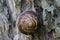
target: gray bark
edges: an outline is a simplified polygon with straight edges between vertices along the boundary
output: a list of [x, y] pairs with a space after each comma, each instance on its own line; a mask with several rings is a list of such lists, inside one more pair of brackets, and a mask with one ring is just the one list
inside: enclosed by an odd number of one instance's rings
[[[60, 40], [60, 1], [58, 0], [52, 0], [54, 1], [50, 0], [0, 0], [0, 40]], [[33, 35], [28, 35], [24, 34], [18, 30], [17, 21], [18, 23], [18, 17], [22, 12], [27, 11], [29, 11], [27, 10], [36, 12], [37, 16], [38, 14], [39, 20], [41, 22], [41, 26], [40, 24], [38, 31], [37, 29], [37, 33], [36, 31]], [[42, 10], [41, 8], [42, 6]]]

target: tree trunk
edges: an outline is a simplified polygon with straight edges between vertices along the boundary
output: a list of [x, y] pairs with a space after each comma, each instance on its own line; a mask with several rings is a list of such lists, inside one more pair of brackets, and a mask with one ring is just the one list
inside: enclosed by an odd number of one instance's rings
[[[60, 40], [60, 1], [58, 0], [52, 0], [54, 1], [50, 0], [0, 0], [0, 40]], [[17, 24], [19, 19], [18, 18], [21, 13], [25, 11], [34, 11], [38, 16], [40, 23], [39, 27], [37, 31], [38, 32], [33, 33], [35, 34], [29, 35], [23, 34], [22, 32], [18, 30], [18, 28]]]

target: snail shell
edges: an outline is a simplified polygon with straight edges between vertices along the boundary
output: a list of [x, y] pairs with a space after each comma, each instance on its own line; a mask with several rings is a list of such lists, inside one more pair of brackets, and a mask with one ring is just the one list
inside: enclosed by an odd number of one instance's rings
[[38, 28], [39, 22], [38, 16], [36, 15], [37, 14], [32, 11], [24, 11], [26, 12], [22, 13], [19, 15], [18, 26], [19, 31], [20, 31], [25, 34], [31, 34], [35, 32]]

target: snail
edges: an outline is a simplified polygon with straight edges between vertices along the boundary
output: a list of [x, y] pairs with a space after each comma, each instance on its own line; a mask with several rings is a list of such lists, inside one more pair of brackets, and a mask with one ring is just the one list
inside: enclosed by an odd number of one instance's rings
[[32, 11], [26, 11], [22, 13], [17, 17], [19, 17], [18, 20], [18, 25], [17, 23], [19, 31], [25, 34], [34, 34], [32, 33], [36, 32], [37, 28], [38, 30], [39, 24], [39, 19], [36, 13]]

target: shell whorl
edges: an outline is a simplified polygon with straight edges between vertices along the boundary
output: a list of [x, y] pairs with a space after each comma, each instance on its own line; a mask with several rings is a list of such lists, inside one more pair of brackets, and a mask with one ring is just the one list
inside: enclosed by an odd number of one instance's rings
[[17, 23], [18, 27], [19, 31], [20, 31], [26, 34], [30, 34], [34, 33], [37, 29], [39, 24], [39, 21], [37, 16], [36, 13], [35, 13], [31, 11], [27, 11], [25, 12], [20, 14], [18, 24]]

